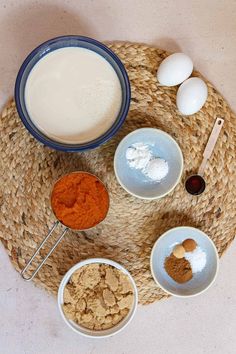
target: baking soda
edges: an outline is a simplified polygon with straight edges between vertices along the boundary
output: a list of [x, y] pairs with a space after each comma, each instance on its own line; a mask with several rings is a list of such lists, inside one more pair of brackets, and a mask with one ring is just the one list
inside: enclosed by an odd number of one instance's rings
[[168, 173], [169, 169], [168, 164], [165, 160], [154, 156], [150, 150], [149, 145], [141, 143], [135, 143], [128, 148], [126, 152], [126, 158], [130, 167], [139, 170], [141, 170], [143, 174], [153, 181], [158, 182], [165, 178]]

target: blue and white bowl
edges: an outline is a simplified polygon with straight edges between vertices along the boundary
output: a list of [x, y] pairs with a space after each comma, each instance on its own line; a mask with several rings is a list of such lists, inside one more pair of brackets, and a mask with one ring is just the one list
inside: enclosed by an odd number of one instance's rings
[[[116, 177], [121, 186], [129, 193], [134, 196], [143, 199], [157, 199], [163, 197], [172, 191], [180, 181], [183, 169], [183, 156], [180, 148], [176, 141], [168, 134], [161, 130], [153, 128], [142, 128], [134, 131], [129, 134], [121, 141], [116, 150], [114, 160], [114, 168]], [[153, 155], [168, 161], [169, 171], [166, 177], [159, 182], [153, 182], [141, 171], [130, 167], [126, 158], [126, 150], [134, 143], [143, 143], [149, 145]]]
[[[103, 44], [93, 39], [87, 37], [72, 35], [68, 36], [64, 36], [51, 39], [35, 48], [28, 56], [23, 63], [16, 78], [15, 89], [15, 98], [17, 111], [23, 123], [30, 133], [40, 142], [54, 149], [73, 152], [87, 150], [95, 148], [104, 143], [113, 137], [122, 125], [128, 113], [130, 102], [130, 87], [128, 75], [122, 63], [115, 53]], [[33, 123], [27, 111], [25, 101], [25, 85], [30, 72], [37, 62], [52, 51], [67, 47], [79, 47], [91, 50], [104, 57], [112, 66], [116, 72], [121, 84], [122, 92], [122, 102], [119, 114], [111, 127], [102, 135], [96, 139], [85, 143], [73, 144], [59, 142], [50, 138], [41, 132]]]
[[[188, 297], [195, 296], [204, 292], [214, 283], [218, 272], [219, 264], [219, 258], [217, 250], [213, 242], [205, 233], [198, 229], [191, 227], [177, 227], [167, 231], [160, 237], [158, 239], [154, 245], [151, 253], [150, 264], [152, 275], [155, 281], [163, 290], [172, 295], [179, 297]], [[173, 249], [177, 244], [181, 244], [184, 240], [189, 238], [195, 240], [197, 244], [206, 254], [206, 264], [202, 271], [193, 274], [192, 279], [185, 283], [181, 284], [174, 281], [167, 273], [164, 267], [165, 259], [172, 253]]]

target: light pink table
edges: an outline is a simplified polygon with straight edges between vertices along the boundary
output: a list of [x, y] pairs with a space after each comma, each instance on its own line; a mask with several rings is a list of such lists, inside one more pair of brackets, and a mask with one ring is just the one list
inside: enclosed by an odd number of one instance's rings
[[[0, 0], [0, 103], [1, 107], [12, 94], [15, 77], [20, 64], [29, 51], [41, 42], [55, 36], [66, 34], [82, 34], [102, 40], [126, 40], [149, 43], [174, 51], [183, 51], [191, 56], [197, 69], [201, 71], [227, 98], [232, 107], [236, 110], [236, 2], [232, 0], [158, 0], [54, 0], [48, 1]], [[216, 283], [207, 293], [189, 300], [172, 299], [144, 307], [140, 307], [132, 324], [123, 332], [112, 338], [104, 340], [92, 340], [81, 337], [70, 331], [64, 324], [59, 316], [54, 298], [39, 289], [35, 288], [33, 284], [25, 283], [13, 269], [3, 249], [0, 246], [0, 354], [149, 354], [159, 353], [196, 354], [232, 354], [236, 352], [236, 303], [235, 299], [236, 289], [236, 260], [235, 253], [236, 247], [235, 242], [221, 261], [220, 273]]]

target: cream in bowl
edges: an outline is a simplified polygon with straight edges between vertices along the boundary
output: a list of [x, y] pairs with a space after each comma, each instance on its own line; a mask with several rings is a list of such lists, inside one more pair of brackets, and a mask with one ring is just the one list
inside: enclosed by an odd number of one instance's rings
[[122, 97], [121, 85], [118, 77], [112, 66], [100, 55], [86, 48], [72, 47], [58, 49], [43, 57], [32, 69], [27, 79], [25, 87], [25, 97], [26, 107], [33, 123], [46, 135], [57, 141], [65, 143], [84, 143], [95, 139], [107, 131], [114, 122], [120, 110]]
[[24, 125], [35, 138], [44, 144], [56, 149], [66, 151], [80, 151], [95, 148], [104, 143], [116, 133], [123, 123], [129, 110], [130, 98], [130, 86], [128, 76], [122, 63], [115, 53], [103, 44], [91, 38], [79, 36], [62, 36], [48, 41], [33, 50], [24, 61], [17, 76], [15, 87], [15, 98], [17, 110]]
[[137, 306], [137, 290], [132, 277], [122, 266], [110, 260], [104, 259], [89, 259], [76, 265], [65, 275], [60, 286], [58, 294], [58, 305], [63, 318], [70, 327], [81, 334], [94, 337], [102, 337], [109, 336], [118, 332], [126, 326], [132, 319]]

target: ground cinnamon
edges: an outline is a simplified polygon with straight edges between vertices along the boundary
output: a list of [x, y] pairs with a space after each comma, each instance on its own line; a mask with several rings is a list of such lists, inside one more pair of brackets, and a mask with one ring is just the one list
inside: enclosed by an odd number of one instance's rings
[[170, 256], [165, 259], [165, 269], [169, 276], [174, 280], [179, 283], [184, 283], [188, 281], [192, 278], [192, 271], [191, 266], [189, 261], [184, 258], [176, 258], [172, 253]]
[[108, 211], [109, 205], [109, 198], [107, 190], [101, 181], [95, 176], [85, 172], [77, 172], [66, 175], [56, 182], [53, 189], [51, 197], [51, 203], [54, 214], [60, 222], [71, 229], [80, 230], [91, 228], [96, 225], [104, 219]]

